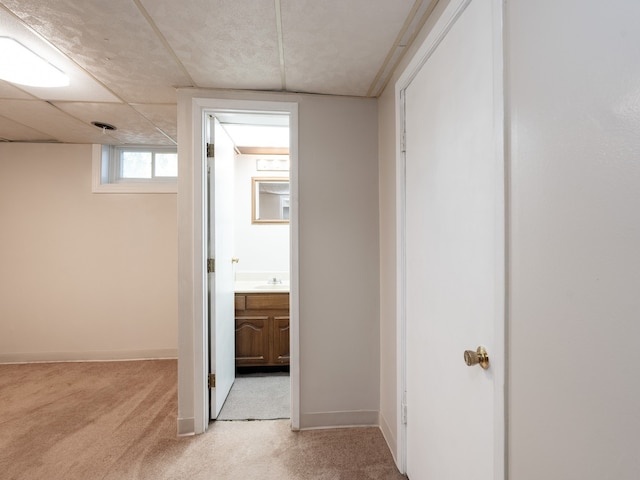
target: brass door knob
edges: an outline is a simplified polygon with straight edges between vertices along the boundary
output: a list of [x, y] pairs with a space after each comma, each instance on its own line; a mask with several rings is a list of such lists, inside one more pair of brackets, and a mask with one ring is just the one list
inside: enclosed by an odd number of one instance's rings
[[486, 350], [483, 346], [479, 346], [476, 351], [468, 350], [464, 351], [464, 360], [467, 366], [471, 366], [479, 364], [483, 369], [488, 369], [489, 365], [489, 358], [488, 354]]

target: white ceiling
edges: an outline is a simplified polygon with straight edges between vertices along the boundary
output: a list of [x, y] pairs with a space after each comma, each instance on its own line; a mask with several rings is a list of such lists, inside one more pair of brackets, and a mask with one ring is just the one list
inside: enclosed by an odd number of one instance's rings
[[[82, 143], [170, 145], [176, 142], [176, 87], [264, 90], [375, 97], [381, 93], [396, 65], [433, 9], [438, 0], [0, 0], [0, 36], [11, 36], [71, 76], [71, 85], [60, 88], [23, 87], [0, 80], [0, 141], [40, 141]], [[92, 120], [117, 125], [116, 132], [105, 132], [91, 125]]]

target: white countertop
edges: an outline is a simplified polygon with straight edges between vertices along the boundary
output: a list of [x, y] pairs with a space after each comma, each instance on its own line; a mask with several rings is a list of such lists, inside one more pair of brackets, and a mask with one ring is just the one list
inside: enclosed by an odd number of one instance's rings
[[270, 284], [266, 282], [254, 281], [235, 281], [235, 293], [289, 293], [289, 282], [282, 281], [282, 283], [274, 284]]

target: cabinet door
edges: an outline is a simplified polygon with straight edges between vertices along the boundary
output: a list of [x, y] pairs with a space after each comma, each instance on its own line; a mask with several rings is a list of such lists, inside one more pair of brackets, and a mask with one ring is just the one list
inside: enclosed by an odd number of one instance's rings
[[269, 322], [268, 316], [242, 316], [235, 319], [235, 341], [236, 365], [261, 365], [269, 362]]
[[289, 310], [289, 293], [279, 294], [247, 294], [245, 301], [246, 303], [245, 310]]
[[274, 321], [273, 335], [274, 339], [273, 346], [273, 363], [277, 364], [288, 365], [290, 360], [289, 341], [290, 334], [289, 321], [289, 316], [276, 316], [273, 321]]

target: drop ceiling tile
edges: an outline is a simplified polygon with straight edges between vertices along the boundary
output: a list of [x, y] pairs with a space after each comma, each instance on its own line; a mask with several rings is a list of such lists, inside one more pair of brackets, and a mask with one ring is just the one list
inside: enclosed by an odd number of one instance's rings
[[144, 6], [199, 87], [269, 90], [279, 90], [282, 88], [274, 0], [192, 0], [180, 3], [180, 8], [176, 10], [176, 3], [172, 0], [142, 0]]
[[133, 104], [132, 107], [149, 120], [175, 141], [177, 141], [177, 105], [173, 104], [166, 105], [148, 104]]
[[118, 143], [117, 139], [108, 135], [103, 135], [101, 131], [94, 127], [68, 115], [47, 102], [35, 100], [3, 100], [0, 104], [2, 116], [42, 132], [51, 138], [64, 143], [97, 143], [114, 144]]
[[[0, 139], [12, 141], [32, 142], [49, 141], [56, 141], [53, 137], [33, 129], [8, 118], [0, 116]], [[2, 101], [0, 101], [0, 111], [2, 111]]]
[[[158, 130], [154, 124], [129, 105], [105, 103], [74, 103], [62, 102], [54, 104], [59, 109], [87, 124], [91, 124], [92, 121], [106, 122], [117, 127], [116, 131], [108, 132], [108, 136], [115, 138], [117, 144], [174, 145], [167, 137]], [[93, 127], [97, 132], [101, 132], [97, 127]]]
[[32, 99], [33, 97], [26, 92], [18, 88], [7, 82], [0, 80], [0, 99]]
[[[120, 100], [111, 92], [69, 58], [35, 33], [21, 21], [0, 7], [0, 30], [3, 36], [8, 36], [14, 39], [67, 74], [70, 79], [70, 85], [62, 87], [48, 88], [19, 85], [14, 86], [25, 92], [44, 100], [63, 100], [82, 101], [86, 100], [110, 102], [119, 102]], [[22, 96], [16, 96], [12, 98], [25, 98]]]
[[281, 0], [283, 37], [287, 88], [291, 90], [335, 94], [365, 96], [367, 92], [414, 4], [414, 0], [323, 0]]
[[[27, 24], [96, 78], [126, 102], [153, 103], [172, 103], [176, 101], [175, 86], [191, 86], [191, 81], [162, 42], [136, 5], [133, 0], [46, 0], [3, 0], [4, 4]], [[182, 8], [180, 4], [172, 2], [173, 15], [179, 15]]]

